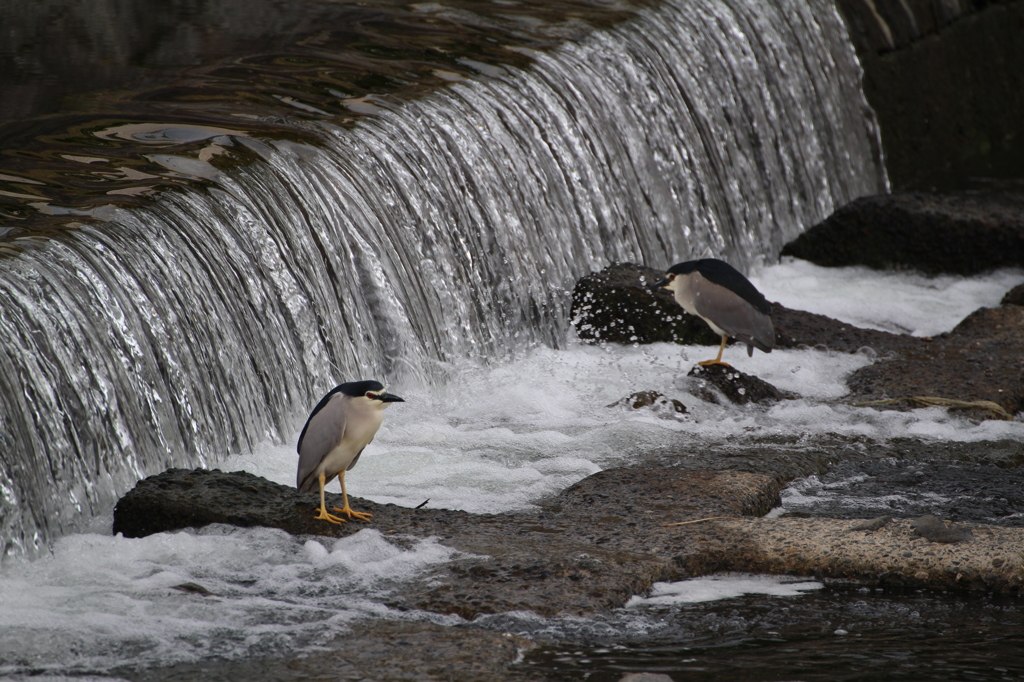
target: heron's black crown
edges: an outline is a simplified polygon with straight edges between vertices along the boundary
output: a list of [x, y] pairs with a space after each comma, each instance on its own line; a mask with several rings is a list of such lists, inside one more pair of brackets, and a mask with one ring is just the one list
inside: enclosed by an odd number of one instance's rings
[[312, 410], [300, 434], [297, 445], [297, 450], [301, 450], [301, 446], [307, 430], [314, 416], [324, 408], [335, 394], [342, 393], [351, 397], [356, 397], [365, 396], [367, 392], [378, 392], [384, 389], [384, 385], [375, 380], [363, 380], [365, 381], [350, 382], [344, 383], [337, 386], [327, 393]]
[[365, 381], [349, 382], [341, 384], [336, 387], [329, 393], [341, 392], [348, 396], [355, 397], [364, 396], [368, 392], [378, 392], [383, 390], [384, 386], [380, 382], [373, 380], [363, 380]]
[[690, 274], [698, 271], [704, 278], [737, 294], [759, 311], [767, 315], [771, 314], [773, 308], [767, 300], [742, 273], [724, 261], [717, 259], [707, 258], [675, 264], [668, 269], [668, 273], [676, 275]]

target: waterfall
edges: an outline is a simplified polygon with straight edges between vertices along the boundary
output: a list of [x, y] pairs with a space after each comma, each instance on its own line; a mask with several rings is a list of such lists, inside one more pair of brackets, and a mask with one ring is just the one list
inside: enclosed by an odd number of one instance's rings
[[836, 9], [826, 0], [668, 0], [618, 25], [548, 52], [534, 52], [530, 69], [494, 66], [478, 79], [461, 81], [415, 101], [383, 104], [352, 127], [294, 122], [298, 134], [290, 140], [223, 134], [209, 139], [213, 158], [162, 157], [164, 165], [205, 184], [165, 192], [144, 208], [103, 210], [102, 217], [56, 237], [15, 241], [0, 249], [0, 528], [5, 554], [37, 553], [81, 519], [104, 509], [139, 478], [173, 466], [213, 465], [230, 452], [290, 436], [310, 405], [338, 381], [372, 377], [393, 384], [446, 382], [454, 362], [498, 360], [533, 344], [563, 345], [568, 335], [569, 291], [577, 277], [616, 260], [661, 266], [693, 256], [720, 256], [746, 269], [776, 255], [784, 243], [840, 205], [886, 187], [875, 122], [860, 90], [860, 69]]

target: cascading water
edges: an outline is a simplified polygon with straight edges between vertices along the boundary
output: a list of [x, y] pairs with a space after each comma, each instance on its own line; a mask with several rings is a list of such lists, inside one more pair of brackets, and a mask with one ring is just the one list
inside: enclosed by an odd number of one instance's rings
[[720, 256], [746, 268], [775, 255], [785, 241], [852, 198], [881, 190], [886, 184], [873, 118], [859, 89], [860, 69], [836, 11], [829, 2], [671, 1], [554, 51], [532, 53], [532, 68], [488, 67], [486, 77], [459, 82], [423, 98], [382, 107], [350, 128], [295, 122], [302, 141], [260, 139], [214, 130], [200, 159], [154, 155], [153, 160], [181, 175], [204, 180], [206, 187], [166, 192], [144, 209], [105, 209], [100, 220], [54, 238], [11, 241], [0, 262], [0, 524], [5, 554], [39, 551], [82, 516], [107, 506], [140, 477], [174, 466], [206, 465], [256, 442], [289, 436], [309, 404], [340, 380], [375, 377], [390, 383], [444, 382], [450, 361], [498, 359], [534, 343], [557, 345], [568, 335], [568, 291], [576, 277], [614, 261], [640, 261], [657, 267], [691, 256]]

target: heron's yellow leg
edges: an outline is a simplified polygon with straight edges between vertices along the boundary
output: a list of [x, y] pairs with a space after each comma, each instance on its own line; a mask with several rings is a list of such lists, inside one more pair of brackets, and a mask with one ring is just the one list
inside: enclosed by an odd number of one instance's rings
[[326, 509], [325, 500], [325, 487], [326, 477], [322, 472], [319, 477], [320, 503], [318, 514], [314, 519], [317, 520], [324, 520], [338, 524], [345, 523], [346, 520], [328, 513]]
[[345, 481], [345, 471], [341, 471], [339, 475], [341, 483], [343, 495], [343, 501], [344, 507], [340, 509], [335, 507], [332, 510], [347, 514], [350, 518], [355, 517], [365, 521], [369, 521], [372, 515], [371, 513], [359, 512], [355, 511], [350, 507], [347, 495], [347, 491]]
[[732, 367], [729, 364], [721, 360], [724, 349], [728, 340], [728, 335], [722, 335], [722, 339], [717, 357], [714, 360], [702, 361], [698, 363], [701, 366], [720, 365], [724, 365], [728, 367]]

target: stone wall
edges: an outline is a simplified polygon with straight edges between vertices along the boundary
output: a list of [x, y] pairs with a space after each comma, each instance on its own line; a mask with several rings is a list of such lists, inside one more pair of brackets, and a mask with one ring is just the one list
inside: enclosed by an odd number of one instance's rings
[[865, 95], [877, 113], [893, 189], [963, 189], [972, 177], [1024, 178], [1024, 1], [991, 2], [962, 0], [838, 0], [839, 9], [846, 19], [863, 66]]

